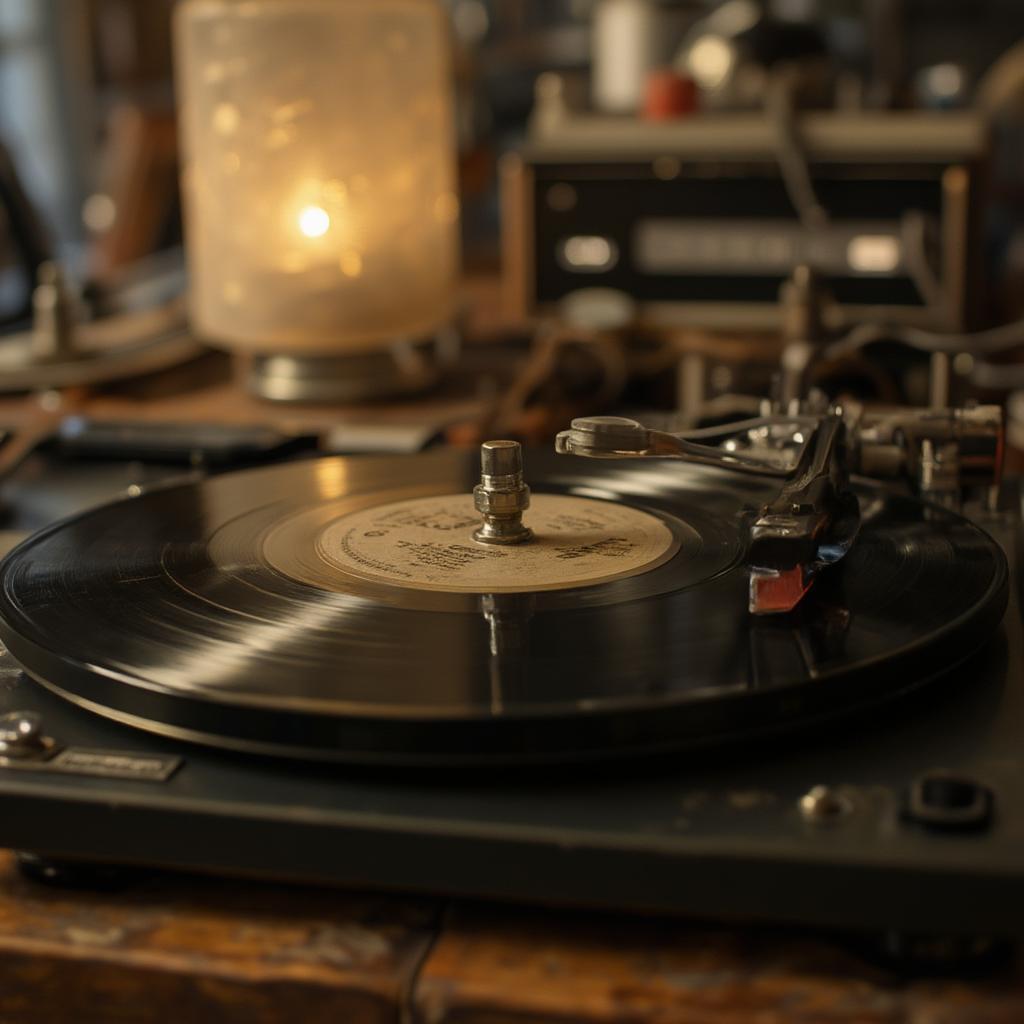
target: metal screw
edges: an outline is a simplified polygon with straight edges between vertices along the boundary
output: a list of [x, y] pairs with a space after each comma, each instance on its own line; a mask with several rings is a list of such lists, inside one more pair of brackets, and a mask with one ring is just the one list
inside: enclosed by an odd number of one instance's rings
[[16, 711], [0, 716], [0, 757], [15, 758], [23, 758], [37, 755], [47, 749], [48, 742], [42, 731], [42, 717], [36, 713], [25, 711]]
[[831, 821], [847, 816], [853, 809], [853, 804], [849, 797], [835, 787], [824, 785], [816, 785], [799, 799], [799, 810], [805, 821], [816, 823]]
[[506, 545], [522, 543], [532, 538], [532, 531], [522, 523], [522, 514], [530, 505], [530, 492], [523, 479], [523, 466], [521, 444], [508, 440], [485, 441], [481, 447], [481, 481], [474, 489], [474, 505], [483, 517], [483, 523], [473, 534], [474, 539], [482, 543]]

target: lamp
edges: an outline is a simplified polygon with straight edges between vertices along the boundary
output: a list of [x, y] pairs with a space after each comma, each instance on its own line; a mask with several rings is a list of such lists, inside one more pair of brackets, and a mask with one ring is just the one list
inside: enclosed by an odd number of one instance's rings
[[261, 396], [280, 399], [353, 399], [420, 389], [435, 379], [435, 338], [453, 316], [458, 262], [458, 204], [455, 180], [451, 74], [447, 18], [435, 0], [185, 0], [176, 12], [176, 48], [186, 240], [191, 282], [190, 312], [194, 331], [210, 342], [251, 356], [250, 385]]

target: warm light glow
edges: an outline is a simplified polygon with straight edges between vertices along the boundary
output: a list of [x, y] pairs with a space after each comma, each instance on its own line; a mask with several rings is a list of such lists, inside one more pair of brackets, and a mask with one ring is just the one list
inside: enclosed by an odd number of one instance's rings
[[312, 206], [303, 207], [299, 214], [298, 221], [299, 228], [303, 235], [309, 238], [318, 238], [326, 234], [330, 226], [330, 218], [326, 210], [318, 206]]
[[890, 235], [861, 235], [853, 237], [847, 246], [847, 261], [852, 270], [863, 273], [890, 273], [897, 269], [902, 257], [900, 240]]
[[357, 278], [361, 276], [362, 272], [362, 259], [360, 254], [355, 251], [347, 251], [341, 255], [339, 262], [340, 269], [343, 275], [350, 278]]
[[948, 101], [955, 100], [965, 88], [965, 76], [961, 67], [953, 63], [943, 63], [930, 67], [920, 76], [923, 80], [927, 91], [931, 93], [936, 100]]
[[[183, 164], [182, 179], [191, 275], [190, 313], [202, 338], [240, 351], [307, 356], [390, 350], [396, 339], [427, 340], [450, 320], [456, 304], [459, 214], [450, 78], [449, 18], [440, 16], [441, 0], [372, 0], [365, 2], [301, 0], [178, 0], [175, 6]], [[371, 102], [339, 102], [339, 67], [345, 82], [370, 82]], [[90, 204], [89, 217], [99, 231], [111, 218], [109, 201]]]
[[736, 63], [736, 52], [732, 44], [725, 38], [715, 35], [705, 35], [695, 42], [689, 52], [686, 61], [689, 72], [702, 88], [713, 90], [722, 86], [731, 73]]
[[614, 242], [610, 239], [600, 236], [579, 235], [568, 238], [562, 244], [561, 253], [562, 261], [570, 270], [597, 272], [609, 270], [617, 263], [618, 252]]

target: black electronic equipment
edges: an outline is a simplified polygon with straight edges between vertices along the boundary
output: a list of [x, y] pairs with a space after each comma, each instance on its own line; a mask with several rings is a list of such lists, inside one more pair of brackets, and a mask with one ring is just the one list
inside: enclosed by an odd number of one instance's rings
[[[0, 843], [58, 859], [158, 865], [293, 879], [712, 916], [926, 932], [1018, 935], [1024, 886], [1020, 732], [1024, 724], [1024, 650], [1019, 599], [1020, 499], [1004, 487], [1002, 503], [956, 510], [906, 494], [903, 485], [847, 481], [847, 470], [879, 462], [886, 432], [824, 416], [780, 440], [781, 422], [744, 431], [763, 447], [728, 444], [714, 466], [708, 438], [675, 440], [621, 420], [576, 421], [559, 449], [629, 459], [612, 463], [527, 451], [524, 480], [510, 464], [481, 478], [475, 456], [444, 450], [413, 457], [307, 460], [189, 481], [86, 511], [30, 537], [3, 562], [0, 629], [6, 648], [0, 674]], [[813, 577], [787, 612], [755, 603], [753, 581], [815, 563]], [[933, 439], [970, 433], [952, 414], [920, 428]], [[513, 456], [497, 441], [489, 459]]]
[[637, 324], [664, 328], [771, 329], [780, 326], [779, 290], [798, 265], [817, 272], [832, 297], [827, 326], [839, 328], [867, 320], [945, 330], [961, 330], [977, 302], [978, 204], [988, 146], [985, 119], [972, 113], [803, 113], [784, 126], [763, 113], [706, 113], [664, 123], [570, 111], [542, 90], [528, 143], [505, 162], [503, 242], [510, 306], [525, 315], [555, 315], [567, 298], [585, 289], [611, 289], [629, 298]]

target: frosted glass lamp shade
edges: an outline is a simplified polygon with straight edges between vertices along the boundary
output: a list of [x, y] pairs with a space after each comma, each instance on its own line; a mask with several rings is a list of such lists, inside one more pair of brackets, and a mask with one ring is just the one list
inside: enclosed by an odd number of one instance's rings
[[452, 315], [458, 259], [458, 203], [456, 194], [450, 57], [446, 16], [433, 0], [185, 0], [176, 11], [176, 52], [186, 234], [193, 328], [205, 339], [249, 352], [329, 354], [375, 349], [401, 338], [423, 338]]

